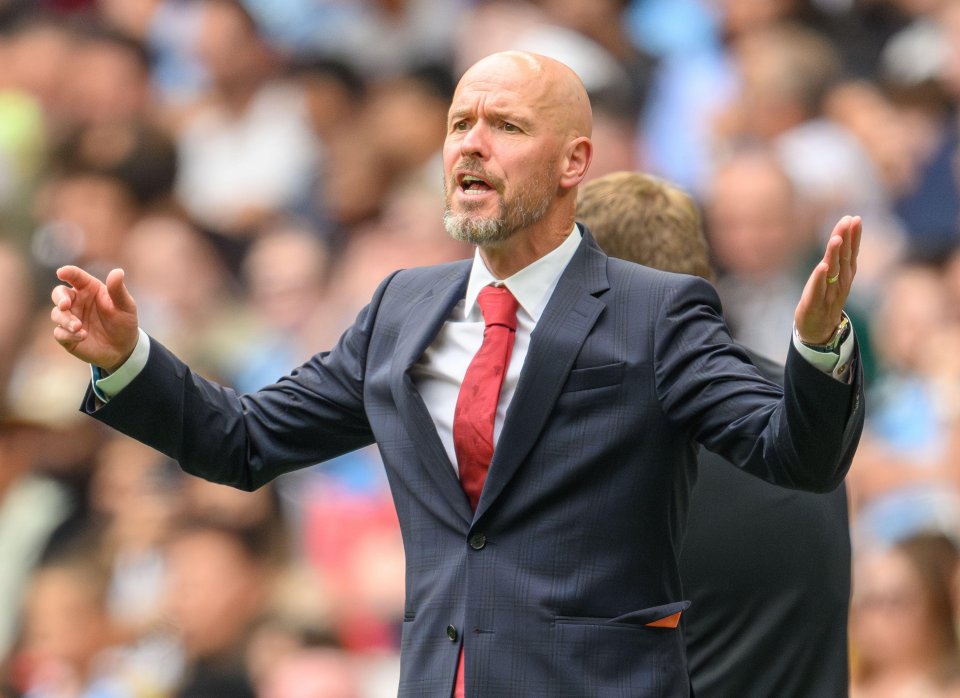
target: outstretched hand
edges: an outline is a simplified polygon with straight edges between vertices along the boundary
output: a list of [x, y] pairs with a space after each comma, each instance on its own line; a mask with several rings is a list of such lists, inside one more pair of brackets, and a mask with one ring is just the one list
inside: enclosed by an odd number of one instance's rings
[[859, 216], [844, 216], [834, 228], [829, 239], [822, 259], [813, 270], [805, 286], [795, 313], [795, 325], [801, 340], [813, 344], [823, 344], [829, 341], [841, 320], [842, 312], [855, 277], [862, 230], [862, 222]]
[[57, 270], [57, 276], [65, 284], [54, 287], [51, 296], [54, 306], [50, 317], [55, 324], [54, 338], [69, 352], [81, 360], [112, 372], [122, 365], [132, 353], [139, 339], [136, 303], [124, 284], [124, 271], [116, 268], [107, 275], [106, 284], [77, 266], [65, 266]]

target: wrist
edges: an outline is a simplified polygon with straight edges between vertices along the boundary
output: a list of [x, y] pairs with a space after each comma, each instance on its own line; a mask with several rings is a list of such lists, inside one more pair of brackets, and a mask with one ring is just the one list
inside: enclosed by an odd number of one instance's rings
[[801, 337], [796, 327], [794, 330], [799, 341], [806, 347], [814, 351], [821, 353], [826, 353], [839, 354], [841, 345], [847, 338], [852, 330], [852, 326], [846, 313], [842, 313], [841, 319], [828, 339], [824, 342], [811, 342]]
[[118, 354], [118, 358], [107, 365], [98, 365], [104, 377], [114, 373], [118, 370], [128, 361], [135, 351], [140, 340], [138, 327], [137, 333], [134, 335], [133, 340], [128, 349]]

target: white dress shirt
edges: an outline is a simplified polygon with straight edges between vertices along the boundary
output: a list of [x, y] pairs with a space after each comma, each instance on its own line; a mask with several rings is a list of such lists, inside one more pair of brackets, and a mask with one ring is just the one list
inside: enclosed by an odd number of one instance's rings
[[504, 280], [494, 278], [476, 250], [464, 300], [457, 303], [438, 335], [412, 370], [412, 378], [425, 403], [452, 464], [457, 464], [453, 440], [453, 418], [460, 387], [470, 362], [482, 343], [485, 324], [477, 300], [480, 290], [490, 284], [505, 286], [518, 301], [517, 326], [510, 362], [503, 380], [494, 426], [494, 445], [498, 440], [506, 412], [513, 397], [529, 345], [531, 335], [564, 270], [580, 244], [581, 237], [576, 225], [563, 243], [546, 255]]

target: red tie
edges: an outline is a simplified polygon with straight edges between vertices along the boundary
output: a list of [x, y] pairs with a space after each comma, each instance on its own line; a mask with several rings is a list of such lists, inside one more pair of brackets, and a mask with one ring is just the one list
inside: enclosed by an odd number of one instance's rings
[[[517, 301], [505, 287], [486, 286], [479, 293], [478, 300], [485, 323], [483, 342], [469, 365], [460, 388], [453, 421], [453, 437], [462, 486], [474, 511], [476, 509], [493, 454], [494, 423], [503, 379], [507, 369], [515, 338]], [[453, 698], [461, 698], [465, 695], [464, 678], [464, 655], [461, 647]]]
[[503, 377], [509, 362], [515, 338], [517, 301], [506, 287], [485, 286], [479, 293], [478, 300], [485, 322], [485, 326], [482, 344], [469, 365], [460, 388], [453, 421], [453, 437], [462, 486], [474, 510], [477, 506], [493, 453], [494, 424]]

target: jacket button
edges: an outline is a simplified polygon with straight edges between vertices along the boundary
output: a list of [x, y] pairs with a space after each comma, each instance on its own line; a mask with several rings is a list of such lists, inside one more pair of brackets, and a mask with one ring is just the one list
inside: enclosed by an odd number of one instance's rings
[[458, 632], [455, 626], [451, 625], [447, 625], [446, 632], [447, 636], [451, 642], [456, 642], [458, 638]]
[[471, 548], [475, 550], [480, 550], [484, 548], [486, 544], [486, 536], [482, 533], [473, 533], [470, 537], [468, 542]]

